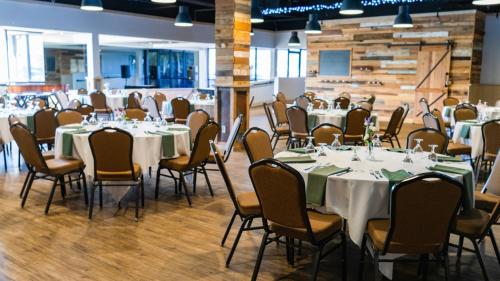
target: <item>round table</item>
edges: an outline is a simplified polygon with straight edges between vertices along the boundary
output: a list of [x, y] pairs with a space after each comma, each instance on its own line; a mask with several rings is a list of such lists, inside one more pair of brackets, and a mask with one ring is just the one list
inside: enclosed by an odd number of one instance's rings
[[[106, 94], [106, 102], [107, 106], [113, 110], [115, 110], [121, 108], [125, 108], [128, 102], [128, 95], [124, 94]], [[91, 105], [90, 95], [83, 95], [73, 94], [69, 96], [69, 100], [75, 100], [73, 99], [79, 100], [82, 104], [86, 104]]]
[[[190, 100], [191, 111], [198, 110], [196, 109], [201, 109], [205, 111], [212, 117], [214, 116], [215, 112], [215, 100], [211, 99], [213, 100], [201, 100], [197, 101], [193, 100]], [[173, 115], [173, 111], [170, 100], [168, 100], [163, 102], [162, 109], [162, 113], [168, 116], [172, 116]]]
[[471, 156], [473, 159], [482, 155], [483, 149], [484, 144], [482, 136], [482, 126], [483, 122], [465, 121], [461, 121], [455, 123], [452, 139], [454, 143], [466, 144], [471, 146], [472, 149]]
[[[486, 119], [492, 120], [493, 119], [499, 119], [500, 117], [500, 107], [497, 107], [490, 106], [486, 107], [478, 107], [478, 111], [483, 115], [484, 115]], [[442, 115], [443, 119], [449, 121], [453, 125], [455, 124], [454, 113], [456, 106], [444, 106], [443, 108]]]
[[[336, 109], [332, 110], [316, 109], [308, 112], [310, 125], [309, 123], [310, 130], [311, 129], [320, 124], [325, 123], [329, 123], [339, 127], [343, 129], [345, 125], [346, 116], [349, 110], [340, 110]], [[378, 131], [380, 127], [378, 115], [379, 114], [373, 113], [371, 114], [372, 120], [375, 124], [376, 130]]]
[[28, 116], [33, 116], [34, 112], [32, 110], [26, 109], [4, 109], [0, 110], [0, 144], [5, 144], [9, 143], [14, 140], [10, 132], [10, 128], [8, 120], [8, 117], [12, 114], [19, 118], [22, 123], [28, 125], [27, 120]]

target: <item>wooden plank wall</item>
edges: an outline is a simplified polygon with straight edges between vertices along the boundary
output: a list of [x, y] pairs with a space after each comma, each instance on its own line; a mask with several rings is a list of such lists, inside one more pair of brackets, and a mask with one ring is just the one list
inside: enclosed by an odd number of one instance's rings
[[[374, 109], [386, 119], [395, 108], [407, 101], [414, 109], [417, 80], [417, 71], [419, 47], [397, 46], [388, 47], [389, 43], [402, 44], [408, 44], [421, 42], [432, 43], [444, 43], [450, 40], [454, 42], [451, 56], [450, 79], [451, 84], [449, 88], [451, 95], [463, 99], [467, 98], [470, 85], [474, 83], [479, 83], [481, 68], [481, 59], [485, 17], [483, 13], [470, 10], [458, 12], [429, 15], [413, 15], [414, 27], [410, 29], [395, 29], [391, 26], [395, 17], [383, 17], [334, 21], [323, 21], [322, 26], [323, 33], [319, 35], [308, 35], [308, 76], [306, 80], [306, 90], [315, 92], [322, 96], [332, 97], [342, 92], [350, 92], [355, 100], [375, 93], [377, 100]], [[352, 49], [351, 77], [338, 77], [318, 76], [319, 70], [319, 51], [330, 49]]]

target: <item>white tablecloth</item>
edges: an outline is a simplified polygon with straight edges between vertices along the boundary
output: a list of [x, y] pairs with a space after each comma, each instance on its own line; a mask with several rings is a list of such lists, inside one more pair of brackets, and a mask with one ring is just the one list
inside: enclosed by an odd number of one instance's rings
[[[312, 111], [308, 112], [309, 115], [313, 115], [317, 116], [317, 120], [315, 126], [324, 123], [329, 123], [344, 129], [345, 123], [345, 119], [347, 114], [350, 110], [331, 110], [333, 111], [317, 109]], [[375, 126], [377, 131], [379, 130], [380, 126], [379, 118], [377, 113], [372, 113], [371, 115], [375, 120]]]
[[[353, 153], [352, 151], [332, 151], [327, 149], [327, 156], [317, 161], [324, 164], [330, 163], [340, 167], [349, 167], [355, 171], [341, 176], [329, 176], [326, 184], [325, 205], [317, 210], [326, 213], [335, 213], [348, 220], [349, 235], [354, 244], [361, 245], [367, 223], [370, 219], [381, 218], [389, 218], [389, 182], [386, 178], [378, 179], [371, 175], [369, 171], [384, 168], [390, 171], [404, 169], [415, 174], [429, 172], [426, 166], [430, 164], [428, 160], [417, 160], [414, 164], [402, 163], [406, 154], [379, 150], [375, 154], [376, 161], [366, 161], [366, 150], [363, 146], [358, 153], [361, 159], [360, 163], [351, 161]], [[290, 164], [300, 172], [307, 184], [308, 173], [304, 169], [315, 164]], [[392, 263], [381, 263], [381, 273], [392, 279]], [[446, 163], [446, 165], [467, 169], [472, 171], [472, 167], [466, 161], [457, 163]], [[282, 152], [275, 157], [297, 156], [297, 154], [289, 152]], [[447, 174], [447, 175], [462, 182], [462, 176], [455, 174]]]
[[0, 111], [0, 144], [5, 144], [9, 143], [14, 140], [10, 132], [10, 128], [8, 120], [9, 115], [12, 114], [16, 115], [20, 120], [23, 124], [27, 125], [27, 116], [29, 115], [33, 115], [33, 111], [22, 109], [24, 110], [9, 110], [5, 109]]
[[454, 143], [466, 144], [471, 146], [472, 150], [471, 156], [474, 158], [479, 157], [482, 153], [484, 143], [482, 137], [482, 129], [481, 124], [477, 124], [478, 126], [472, 125], [474, 126], [470, 126], [470, 130], [468, 138], [462, 138], [462, 130], [464, 125], [471, 125], [470, 123], [462, 122], [457, 122], [455, 125], [453, 134], [452, 139]]
[[[214, 117], [215, 111], [215, 100], [200, 100], [198, 101], [190, 100], [190, 104], [194, 110], [201, 109], [205, 111], [212, 117]], [[162, 112], [162, 113], [168, 116], [172, 116], [173, 112], [172, 107], [170, 101], [172, 100], [168, 100], [164, 102], [163, 101]]]
[[[495, 119], [499, 119], [500, 117], [500, 107], [493, 107], [489, 106], [491, 107], [478, 107], [478, 110], [481, 115], [485, 116], [485, 119], [490, 120]], [[455, 125], [454, 115], [455, 107], [457, 106], [445, 106], [443, 107], [442, 116], [444, 120], [450, 121], [451, 125]]]
[[[166, 130], [166, 127], [156, 128], [152, 123], [140, 122], [138, 128], [131, 128], [131, 125], [122, 126], [117, 122], [112, 121], [105, 126], [122, 128], [130, 132], [133, 136], [134, 143], [133, 146], [133, 162], [141, 166], [143, 172], [147, 171], [149, 167], [157, 166], [162, 156], [162, 147], [161, 143], [162, 137], [159, 135], [151, 135], [144, 132], [147, 131]], [[94, 172], [93, 159], [88, 139], [88, 134], [75, 134], [73, 137], [73, 150], [72, 157], [83, 160], [86, 166], [85, 173], [92, 177]], [[172, 158], [190, 154], [190, 139], [188, 131], [169, 131], [174, 134], [175, 150], [175, 154]], [[55, 158], [63, 158], [63, 147], [62, 140], [63, 132], [69, 130], [75, 130], [61, 127], [56, 130], [55, 147]], [[98, 126], [89, 126], [85, 129], [91, 131], [98, 129]], [[173, 125], [170, 127], [189, 128], [182, 125]]]

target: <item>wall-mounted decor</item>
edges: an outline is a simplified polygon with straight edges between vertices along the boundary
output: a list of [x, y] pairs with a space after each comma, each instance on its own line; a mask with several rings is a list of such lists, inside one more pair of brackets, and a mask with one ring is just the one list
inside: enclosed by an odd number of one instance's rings
[[319, 53], [319, 75], [325, 76], [349, 77], [351, 73], [351, 50], [320, 50]]

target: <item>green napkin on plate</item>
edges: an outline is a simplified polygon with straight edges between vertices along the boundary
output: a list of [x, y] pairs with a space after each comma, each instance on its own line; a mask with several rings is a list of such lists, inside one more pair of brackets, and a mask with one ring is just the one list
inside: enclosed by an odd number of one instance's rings
[[463, 178], [463, 182], [465, 189], [463, 192], [465, 192], [464, 208], [469, 209], [473, 208], [474, 188], [473, 175], [472, 171], [466, 169], [448, 166], [438, 164], [429, 168], [429, 170], [442, 172], [462, 175]]
[[293, 149], [288, 149], [289, 152], [292, 152], [300, 154], [307, 154], [307, 150], [304, 148], [291, 148]]
[[325, 192], [327, 180], [328, 176], [336, 174], [347, 171], [350, 168], [340, 168], [334, 165], [330, 166], [318, 168], [314, 170], [308, 174], [307, 187], [307, 202], [312, 205], [318, 207], [324, 205]]
[[175, 151], [174, 134], [169, 132], [159, 131], [147, 131], [145, 132], [151, 134], [156, 135], [160, 135], [162, 138], [162, 143], [163, 157], [167, 158], [171, 158], [175, 155]]
[[392, 152], [402, 153], [406, 153], [406, 149], [400, 148], [388, 148], [387, 151]]
[[317, 124], [318, 122], [318, 116], [313, 114], [309, 114], [311, 115], [308, 115], [308, 129], [311, 130], [319, 124]]
[[88, 131], [84, 129], [79, 129], [81, 130], [78, 130], [63, 132], [62, 139], [62, 152], [63, 156], [68, 157], [74, 156], [73, 155], [73, 135], [76, 134], [83, 134], [88, 133]]
[[311, 156], [307, 155], [303, 156], [289, 157], [281, 157], [275, 158], [278, 160], [284, 163], [314, 163], [317, 161], [313, 159], [312, 160]]
[[465, 161], [459, 158], [448, 156], [438, 156], [437, 160], [439, 161], [437, 162], [463, 162]]

